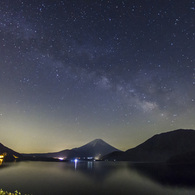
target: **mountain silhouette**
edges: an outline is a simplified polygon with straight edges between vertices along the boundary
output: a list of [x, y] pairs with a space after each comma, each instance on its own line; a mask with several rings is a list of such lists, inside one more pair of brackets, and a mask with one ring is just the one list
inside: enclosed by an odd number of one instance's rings
[[175, 155], [171, 157], [168, 161], [168, 163], [177, 164], [194, 164], [195, 162], [195, 150], [193, 151], [192, 151], [185, 153]]
[[171, 157], [191, 152], [194, 152], [195, 148], [195, 130], [187, 129], [178, 129], [180, 130], [176, 130], [168, 132], [155, 135], [141, 144], [134, 148], [130, 149], [125, 152], [116, 153], [112, 153], [102, 158], [105, 160], [120, 160], [138, 162], [167, 162]]
[[110, 145], [101, 139], [96, 139], [78, 148], [75, 148], [71, 150], [79, 154], [80, 154], [81, 157], [91, 157], [102, 156], [110, 153], [114, 151], [118, 151], [119, 150], [114, 147]]
[[71, 149], [71, 150], [68, 149], [57, 152], [52, 153], [48, 153], [30, 154], [25, 154], [25, 156], [44, 157], [62, 158], [67, 159], [78, 158], [87, 159], [89, 156], [89, 159], [97, 158], [98, 159], [103, 156], [113, 152], [116, 151], [120, 151], [107, 143], [101, 139], [96, 139], [80, 147]]
[[5, 158], [4, 160], [7, 161], [12, 161], [16, 159], [23, 157], [22, 156], [20, 153], [16, 152], [13, 150], [7, 147], [0, 143], [0, 154], [6, 153]]

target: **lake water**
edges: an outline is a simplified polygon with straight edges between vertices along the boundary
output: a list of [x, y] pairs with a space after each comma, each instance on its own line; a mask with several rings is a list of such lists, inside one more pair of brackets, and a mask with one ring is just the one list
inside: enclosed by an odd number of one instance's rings
[[175, 194], [195, 194], [195, 167], [191, 166], [183, 167], [185, 166], [168, 166], [157, 164], [133, 164], [126, 162], [80, 162], [76, 163], [52, 162], [20, 162], [16, 163], [5, 164], [0, 166], [0, 187], [4, 190], [14, 192], [16, 189], [24, 194], [45, 195], [66, 195], [74, 194], [78, 195], [83, 194], [104, 194], [108, 195], [117, 194], [121, 195], [130, 194], [134, 195], [145, 194], [153, 195], [154, 194], [162, 195]]

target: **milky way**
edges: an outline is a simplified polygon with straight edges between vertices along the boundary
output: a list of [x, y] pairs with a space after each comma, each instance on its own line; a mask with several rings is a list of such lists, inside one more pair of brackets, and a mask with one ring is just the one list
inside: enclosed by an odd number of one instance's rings
[[191, 0], [150, 0], [146, 1], [114, 0], [87, 1], [83, 0], [59, 1], [47, 0], [37, 1], [17, 0], [13, 1], [1, 0], [0, 6], [0, 142], [20, 152], [35, 152], [56, 151], [67, 148], [77, 147], [96, 138], [101, 138], [118, 148], [124, 150], [135, 146], [155, 134], [179, 128], [195, 128], [195, 42], [195, 1]]

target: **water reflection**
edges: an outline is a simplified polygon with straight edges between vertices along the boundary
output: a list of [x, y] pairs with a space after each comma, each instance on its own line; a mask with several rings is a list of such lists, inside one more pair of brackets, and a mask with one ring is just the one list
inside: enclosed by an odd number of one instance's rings
[[86, 177], [93, 181], [98, 183], [102, 183], [108, 176], [110, 174], [115, 171], [121, 167], [121, 163], [116, 163], [110, 162], [104, 163], [106, 162], [88, 161], [80, 161], [78, 160], [77, 162], [73, 161], [72, 163], [58, 163], [58, 166], [60, 166], [60, 169], [64, 170], [66, 173], [68, 169], [70, 171], [76, 170], [76, 173]]
[[[195, 192], [194, 185], [195, 168], [193, 166], [190, 170], [180, 167], [179, 168], [161, 165], [135, 164], [131, 164], [127, 162], [92, 162], [94, 161], [86, 162], [75, 161], [71, 163], [58, 162], [30, 162], [10, 163], [8, 169], [0, 169], [0, 183], [2, 188], [12, 192], [16, 189], [23, 193], [40, 195], [47, 194], [86, 194], [124, 194], [122, 195], [131, 194], [156, 194], [160, 195], [169, 194], [190, 194]], [[189, 171], [191, 175], [187, 178]], [[183, 175], [180, 173], [182, 172], [187, 173]]]
[[92, 161], [88, 161], [87, 164], [87, 168], [91, 170], [93, 167], [93, 162]]
[[75, 171], [77, 169], [77, 165], [78, 161], [79, 160], [75, 159], [74, 162]]
[[156, 182], [164, 186], [181, 187], [195, 188], [195, 165], [176, 165], [156, 164], [129, 164], [129, 168], [132, 169], [133, 169], [142, 176], [144, 176], [151, 180]]

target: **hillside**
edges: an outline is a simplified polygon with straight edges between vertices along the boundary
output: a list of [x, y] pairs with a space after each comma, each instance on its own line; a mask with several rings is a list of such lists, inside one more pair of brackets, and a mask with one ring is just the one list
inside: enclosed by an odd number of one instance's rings
[[8, 161], [12, 161], [19, 158], [22, 158], [22, 155], [17, 152], [16, 152], [13, 150], [7, 147], [0, 143], [0, 154], [6, 153], [5, 159], [3, 160]]
[[103, 158], [105, 160], [120, 160], [138, 162], [165, 162], [171, 158], [172, 157], [177, 155], [186, 153], [193, 152], [195, 148], [195, 131], [193, 130], [184, 129], [180, 129], [178, 130], [172, 131], [155, 135], [143, 143], [134, 148], [130, 149], [123, 153], [117, 155], [113, 153], [108, 155]]

